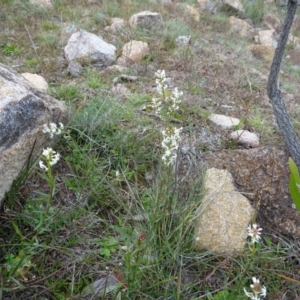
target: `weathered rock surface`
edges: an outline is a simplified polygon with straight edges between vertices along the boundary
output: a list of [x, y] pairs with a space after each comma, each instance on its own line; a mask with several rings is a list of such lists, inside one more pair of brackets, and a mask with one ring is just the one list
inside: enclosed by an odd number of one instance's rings
[[212, 114], [208, 119], [209, 123], [213, 124], [214, 125], [223, 129], [230, 129], [236, 126], [240, 123], [240, 120], [236, 118], [230, 117], [224, 115], [216, 114]]
[[271, 62], [273, 59], [275, 52], [275, 48], [270, 46], [262, 45], [251, 45], [247, 46], [247, 49], [252, 52], [252, 53], [255, 57], [263, 59], [269, 62]]
[[236, 130], [230, 134], [230, 137], [233, 141], [234, 140], [239, 144], [247, 148], [254, 148], [259, 146], [259, 137], [254, 133], [250, 132], [246, 130]]
[[208, 153], [204, 155], [203, 159], [211, 169], [213, 167], [228, 170], [233, 176], [235, 185], [238, 191], [244, 193], [245, 196], [253, 202], [253, 206], [257, 207], [258, 211], [258, 223], [264, 228], [264, 234], [270, 234], [279, 233], [289, 237], [299, 239], [300, 237], [300, 215], [294, 206], [289, 194], [289, 185], [288, 156], [283, 147], [261, 147], [247, 150], [224, 150], [217, 153]]
[[137, 62], [141, 61], [142, 58], [150, 53], [150, 50], [148, 44], [144, 42], [132, 40], [124, 45], [122, 51], [122, 58], [126, 60], [128, 62]]
[[49, 136], [45, 135], [42, 131], [44, 124], [52, 122], [56, 123], [61, 122], [66, 123], [67, 119], [67, 111], [64, 105], [60, 102], [34, 88], [24, 77], [2, 64], [0, 64], [0, 150], [1, 154], [0, 161], [0, 174], [1, 178], [0, 185], [0, 205], [3, 205], [3, 198], [6, 192], [10, 190], [12, 182], [17, 178], [30, 155], [31, 151], [33, 153], [32, 158], [41, 153], [43, 148], [50, 146]]
[[261, 30], [259, 31], [258, 32], [258, 39], [260, 44], [263, 45], [276, 48], [274, 46], [275, 35], [274, 37], [274, 33], [275, 34], [274, 30]]
[[237, 14], [241, 17], [243, 17], [245, 13], [244, 8], [240, 1], [238, 0], [224, 0], [222, 3], [222, 9], [232, 13]]
[[233, 16], [232, 16], [228, 18], [229, 25], [230, 23], [231, 30], [239, 34], [240, 36], [245, 37], [253, 37], [254, 35], [254, 31], [252, 26], [250, 25], [245, 21], [240, 19]]
[[83, 68], [80, 63], [79, 63], [76, 61], [70, 61], [67, 69], [68, 73], [73, 77], [78, 77], [82, 74], [84, 69]]
[[39, 90], [44, 93], [48, 93], [49, 86], [45, 79], [41, 76], [36, 74], [26, 73], [22, 73], [21, 75], [28, 80], [33, 87]]
[[195, 229], [196, 246], [199, 250], [206, 249], [221, 253], [226, 253], [235, 254], [243, 251], [247, 236], [246, 227], [252, 222], [255, 217], [255, 210], [244, 196], [235, 190], [232, 176], [228, 171], [212, 168], [207, 170], [204, 179], [204, 188], [205, 194], [197, 213], [197, 219]]
[[100, 68], [104, 68], [114, 63], [116, 56], [116, 47], [113, 45], [106, 42], [99, 37], [94, 34], [82, 30], [78, 32], [73, 33], [68, 41], [68, 43], [64, 49], [65, 55], [68, 61], [79, 59], [84, 60], [91, 63], [95, 66]]
[[156, 29], [163, 29], [164, 26], [162, 17], [160, 13], [152, 12], [148, 11], [144, 11], [133, 15], [130, 17], [129, 22], [130, 26], [134, 28], [147, 29], [147, 30]]

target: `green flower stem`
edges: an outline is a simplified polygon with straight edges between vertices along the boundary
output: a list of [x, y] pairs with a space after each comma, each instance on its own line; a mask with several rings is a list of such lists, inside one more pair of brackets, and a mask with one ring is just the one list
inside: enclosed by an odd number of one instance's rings
[[55, 178], [53, 177], [51, 165], [51, 159], [47, 159], [47, 182], [50, 189], [46, 205], [46, 210], [42, 215], [42, 217], [39, 223], [35, 229], [36, 233], [34, 237], [35, 239], [40, 233], [40, 229], [44, 224], [46, 216], [49, 214], [49, 211], [52, 204], [53, 196], [54, 198], [55, 186]]

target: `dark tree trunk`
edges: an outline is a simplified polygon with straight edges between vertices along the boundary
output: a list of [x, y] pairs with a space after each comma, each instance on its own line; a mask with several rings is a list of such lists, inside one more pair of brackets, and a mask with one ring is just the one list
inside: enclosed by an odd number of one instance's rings
[[290, 155], [296, 164], [300, 171], [300, 146], [298, 137], [290, 121], [285, 105], [282, 95], [280, 85], [278, 79], [278, 75], [284, 52], [284, 51], [297, 8], [297, 0], [288, 0], [288, 4], [286, 17], [283, 25], [281, 33], [272, 63], [268, 81], [267, 92], [272, 104], [277, 123], [280, 130], [284, 139], [285, 144]]

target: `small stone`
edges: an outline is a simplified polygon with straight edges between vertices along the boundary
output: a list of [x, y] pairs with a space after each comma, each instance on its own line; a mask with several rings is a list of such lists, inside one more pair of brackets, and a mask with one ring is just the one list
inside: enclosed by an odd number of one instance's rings
[[109, 31], [115, 34], [119, 32], [121, 32], [125, 25], [125, 23], [124, 19], [118, 18], [112, 18], [112, 24], [109, 26], [105, 27], [105, 30], [108, 31]]
[[235, 140], [238, 144], [242, 145], [247, 148], [254, 148], [259, 146], [260, 145], [259, 141], [259, 137], [254, 133], [250, 132], [246, 130], [239, 130], [232, 132], [230, 135], [230, 139]]
[[127, 87], [122, 84], [119, 84], [119, 83], [115, 85], [112, 89], [113, 90], [111, 90], [114, 95], [124, 97], [128, 96], [131, 92], [130, 91]]
[[177, 40], [175, 40], [178, 45], [189, 45], [191, 40], [191, 36], [180, 36], [175, 39]]
[[233, 16], [232, 16], [228, 18], [229, 25], [230, 23], [231, 30], [239, 34], [240, 36], [245, 37], [253, 37], [254, 35], [253, 26], [249, 25], [246, 21], [240, 19]]
[[49, 86], [45, 79], [41, 76], [36, 74], [26, 73], [22, 73], [21, 75], [28, 80], [33, 87], [39, 90], [44, 93], [48, 93]]
[[154, 29], [159, 30], [164, 28], [163, 20], [161, 14], [156, 12], [144, 11], [133, 15], [130, 17], [129, 22], [130, 26], [134, 28], [137, 28], [149, 30]]
[[127, 68], [119, 65], [113, 65], [111, 66], [110, 66], [106, 68], [99, 73], [102, 75], [111, 75], [119, 73], [126, 72], [127, 70]]
[[229, 129], [233, 128], [239, 124], [240, 122], [240, 120], [236, 118], [230, 117], [224, 115], [216, 114], [212, 114], [208, 119], [211, 124], [212, 122], [212, 124], [222, 128], [223, 129]]
[[122, 51], [122, 53], [123, 59], [124, 57], [127, 62], [140, 62], [144, 56], [149, 55], [150, 51], [148, 44], [144, 42], [132, 40], [124, 45]]
[[73, 61], [70, 61], [67, 69], [68, 73], [73, 77], [78, 77], [82, 74], [84, 69], [83, 68], [79, 62], [71, 60]]
[[129, 75], [125, 74], [121, 74], [120, 77], [121, 80], [126, 81], [137, 81], [138, 77], [136, 76]]
[[29, 0], [30, 5], [31, 4], [45, 8], [49, 8], [52, 9], [54, 8], [52, 3], [51, 0]]
[[274, 37], [275, 31], [273, 30], [259, 30], [258, 33], [259, 44], [272, 47], [276, 48], [274, 46]]

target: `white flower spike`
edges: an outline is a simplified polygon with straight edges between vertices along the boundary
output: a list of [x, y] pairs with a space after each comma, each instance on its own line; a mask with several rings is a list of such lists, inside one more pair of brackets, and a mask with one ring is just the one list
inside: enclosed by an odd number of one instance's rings
[[174, 128], [170, 129], [164, 130], [162, 132], [163, 136], [162, 147], [164, 148], [165, 152], [163, 156], [162, 157], [163, 162], [167, 165], [173, 165], [176, 160], [177, 156], [177, 151], [179, 146], [180, 134], [182, 128]]
[[267, 290], [266, 287], [261, 285], [259, 279], [258, 279], [255, 277], [252, 278], [253, 284], [250, 285], [252, 292], [248, 292], [244, 287], [244, 292], [246, 296], [250, 298], [252, 300], [260, 300], [264, 298], [267, 294]]
[[260, 237], [262, 229], [263, 228], [258, 228], [260, 227], [256, 224], [252, 224], [247, 227], [248, 232], [248, 236], [251, 237], [251, 242], [252, 244], [257, 243], [260, 241], [261, 237]]

